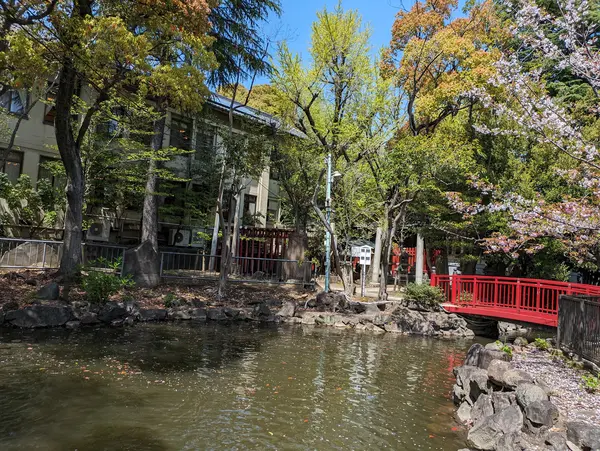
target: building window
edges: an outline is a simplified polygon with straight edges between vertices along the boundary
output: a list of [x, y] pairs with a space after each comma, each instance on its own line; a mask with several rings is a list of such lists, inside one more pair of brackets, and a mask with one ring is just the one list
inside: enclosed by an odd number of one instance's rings
[[267, 223], [272, 224], [276, 224], [279, 220], [279, 203], [277, 200], [273, 199], [269, 199], [268, 201], [267, 216]]
[[55, 102], [57, 94], [57, 87], [49, 84], [46, 94], [45, 103], [44, 114], [44, 118], [43, 120], [44, 124], [55, 126], [54, 125], [56, 114]]
[[51, 183], [53, 187], [57, 188], [61, 188], [64, 184], [64, 180], [60, 177], [54, 175], [52, 170], [48, 166], [53, 163], [57, 163], [60, 162], [60, 159], [49, 157], [44, 156], [40, 156], [39, 164], [38, 169], [38, 182], [43, 179], [47, 180]]
[[185, 150], [191, 150], [192, 122], [191, 120], [173, 114], [171, 118], [170, 135], [170, 146], [173, 147]]
[[215, 143], [215, 134], [214, 129], [201, 129], [196, 133], [195, 152], [195, 159], [198, 161], [207, 162], [212, 161], [215, 153], [214, 151]]
[[257, 196], [246, 194], [245, 193], [244, 200], [244, 205], [243, 216], [247, 215], [252, 216], [256, 214], [256, 208]]
[[28, 93], [24, 91], [11, 89], [4, 93], [0, 98], [0, 107], [10, 113], [17, 115], [25, 115], [27, 111], [28, 105]]
[[[2, 168], [2, 172], [6, 173], [9, 180], [15, 184], [21, 174], [23, 161], [23, 152], [11, 151], [8, 155], [5, 165], [4, 164]], [[5, 150], [0, 150], [0, 152], [3, 151]]]

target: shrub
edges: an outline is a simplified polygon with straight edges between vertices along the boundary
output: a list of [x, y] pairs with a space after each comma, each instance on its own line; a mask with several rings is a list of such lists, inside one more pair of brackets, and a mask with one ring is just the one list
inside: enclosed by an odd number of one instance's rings
[[[115, 294], [122, 288], [130, 286], [134, 284], [130, 276], [122, 277], [118, 274], [121, 264], [120, 258], [113, 262], [109, 262], [105, 259], [101, 258], [94, 263], [98, 266], [87, 269], [82, 281], [83, 289], [85, 290], [87, 299], [91, 302], [96, 303], [102, 303], [107, 302], [111, 295]], [[107, 268], [100, 268], [104, 266]]]
[[513, 353], [512, 348], [512, 347], [506, 344], [501, 342], [502, 341], [497, 340], [496, 343], [501, 351], [505, 353], [510, 357], [512, 358]]
[[537, 348], [541, 350], [548, 350], [549, 346], [548, 342], [545, 339], [541, 338], [535, 338], [534, 344], [536, 348]]
[[584, 389], [587, 391], [591, 393], [595, 393], [600, 391], [600, 374], [599, 372], [597, 377], [592, 375], [593, 374], [581, 376], [584, 384]]
[[163, 304], [165, 308], [169, 308], [173, 307], [174, 301], [175, 301], [175, 297], [173, 293], [169, 292], [165, 295], [163, 302]]
[[436, 306], [443, 302], [444, 298], [443, 293], [439, 287], [435, 287], [423, 284], [419, 285], [414, 283], [410, 283], [406, 285], [405, 298], [406, 300], [414, 302], [423, 306], [430, 306], [428, 307]]

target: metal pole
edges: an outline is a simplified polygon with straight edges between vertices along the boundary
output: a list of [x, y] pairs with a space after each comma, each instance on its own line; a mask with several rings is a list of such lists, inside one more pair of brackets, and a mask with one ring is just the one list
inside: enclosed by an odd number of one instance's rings
[[361, 297], [365, 297], [366, 293], [366, 265], [362, 264], [361, 267]]
[[[329, 227], [331, 224], [331, 196], [332, 174], [332, 156], [330, 152], [327, 157], [327, 173], [326, 196], [326, 220]], [[331, 258], [330, 256], [331, 250], [331, 235], [328, 228], [326, 231], [325, 252], [325, 274], [324, 291], [329, 293], [330, 289]]]

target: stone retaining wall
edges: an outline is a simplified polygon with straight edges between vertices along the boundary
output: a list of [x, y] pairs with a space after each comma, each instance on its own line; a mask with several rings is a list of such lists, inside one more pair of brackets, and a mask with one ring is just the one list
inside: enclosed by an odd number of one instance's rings
[[458, 408], [456, 415], [458, 420], [469, 427], [467, 440], [468, 450], [486, 450], [509, 451], [536, 450], [575, 451], [600, 450], [600, 429], [582, 422], [569, 422], [561, 416], [558, 409], [551, 399], [551, 391], [545, 386], [531, 377], [527, 372], [513, 368], [510, 355], [500, 349], [496, 343], [484, 346], [475, 343], [468, 352], [464, 365], [453, 370], [457, 380], [453, 390], [453, 399]]
[[473, 333], [461, 317], [441, 311], [416, 310], [394, 303], [370, 303], [352, 302], [345, 305], [336, 312], [326, 311], [319, 307], [307, 308], [306, 304], [300, 304], [290, 301], [284, 304], [274, 299], [255, 303], [246, 307], [212, 307], [201, 301], [194, 301], [190, 304], [171, 308], [159, 308], [143, 309], [135, 302], [111, 302], [101, 305], [96, 305], [86, 302], [62, 303], [58, 301], [43, 302], [23, 308], [16, 308], [5, 311], [0, 309], [0, 325], [25, 328], [62, 327], [76, 328], [84, 326], [103, 325], [117, 326], [132, 325], [137, 322], [179, 320], [214, 321], [253, 321], [330, 326], [334, 327], [377, 332], [386, 332], [445, 337], [474, 337]]

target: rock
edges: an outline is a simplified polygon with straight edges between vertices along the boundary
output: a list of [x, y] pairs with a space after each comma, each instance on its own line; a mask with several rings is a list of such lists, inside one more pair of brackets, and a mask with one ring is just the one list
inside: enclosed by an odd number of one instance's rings
[[166, 319], [167, 315], [167, 309], [141, 309], [140, 311], [141, 321], [162, 321]]
[[520, 383], [524, 383], [528, 382], [532, 384], [533, 380], [529, 374], [522, 370], [518, 370], [510, 369], [503, 374], [502, 382], [501, 385], [507, 388], [514, 390]]
[[336, 321], [336, 317], [332, 315], [320, 315], [316, 317], [315, 318], [315, 324], [322, 325], [330, 326], [334, 325]]
[[283, 304], [283, 302], [281, 300], [277, 299], [269, 299], [265, 301], [266, 305], [270, 307], [271, 308], [278, 308], [282, 306]]
[[5, 314], [5, 321], [16, 327], [27, 328], [34, 328], [55, 327], [64, 325], [74, 317], [71, 307], [61, 306], [35, 305], [23, 309], [10, 311]]
[[261, 317], [265, 318], [270, 316], [271, 312], [268, 306], [264, 303], [259, 303], [261, 304], [256, 304], [253, 309], [253, 316], [257, 318], [261, 318]]
[[342, 309], [346, 309], [348, 305], [348, 301], [344, 292], [339, 291], [335, 292], [321, 292], [317, 294], [315, 305], [318, 311], [333, 311]]
[[292, 317], [295, 315], [297, 307], [297, 303], [293, 301], [287, 301], [283, 306], [277, 313], [278, 316], [283, 317]]
[[511, 405], [516, 405], [516, 396], [514, 392], [492, 392], [492, 403], [494, 408], [494, 412], [497, 413], [503, 410]]
[[487, 417], [488, 417], [494, 414], [494, 409], [492, 403], [492, 396], [488, 394], [481, 394], [473, 405], [471, 412], [471, 416], [474, 420], [475, 424]]
[[528, 341], [526, 338], [522, 337], [516, 337], [513, 343], [514, 346], [526, 346], [528, 345]]
[[567, 450], [567, 439], [565, 433], [555, 432], [551, 432], [546, 436], [545, 440], [545, 444], [550, 446], [553, 451], [563, 451]]
[[98, 315], [99, 320], [104, 323], [111, 323], [112, 321], [124, 319], [128, 314], [128, 313], [125, 307], [114, 302], [107, 302], [102, 306]]
[[506, 353], [502, 351], [493, 350], [484, 348], [480, 350], [479, 355], [477, 366], [483, 369], [487, 369], [490, 363], [494, 360], [510, 361], [511, 357]]
[[472, 401], [468, 396], [468, 392], [462, 387], [457, 384], [455, 384], [454, 383], [452, 397], [453, 395], [453, 400], [456, 405], [460, 405], [463, 401], [465, 401], [472, 405]]
[[384, 325], [384, 329], [386, 332], [393, 333], [399, 333], [400, 331], [398, 327], [397, 323], [390, 323]]
[[567, 430], [567, 439], [583, 449], [595, 451], [600, 450], [600, 427], [591, 425], [583, 422], [569, 422], [566, 424]]
[[4, 323], [5, 315], [4, 311], [1, 308], [0, 310], [0, 326]]
[[60, 286], [55, 282], [46, 285], [41, 288], [37, 291], [37, 298], [44, 300], [58, 300], [60, 295]]
[[457, 416], [458, 421], [464, 424], [469, 423], [471, 419], [472, 406], [471, 406], [466, 401], [461, 404], [456, 413], [456, 418]]
[[196, 320], [202, 320], [202, 321], [206, 320], [207, 316], [207, 312], [206, 308], [199, 307], [190, 309], [189, 314], [190, 312], [191, 319]]
[[152, 288], [157, 286], [160, 282], [160, 256], [149, 241], [147, 240], [135, 248], [127, 249], [124, 253], [123, 275], [132, 275], [136, 285], [145, 288]]
[[96, 324], [100, 322], [97, 317], [97, 314], [92, 312], [83, 312], [79, 314], [78, 318], [79, 322], [83, 325], [89, 325]]
[[124, 321], [124, 325], [131, 326], [133, 326], [135, 322], [135, 317], [133, 316], [128, 316]]
[[[487, 371], [483, 371], [481, 372], [477, 372], [472, 374], [469, 380], [469, 390], [468, 388], [470, 398], [476, 402], [480, 395], [488, 393], [492, 391], [488, 384], [488, 380]], [[463, 388], [467, 389], [466, 387]]]
[[135, 301], [126, 301], [124, 304], [127, 313], [131, 316], [138, 316], [139, 314], [139, 304]]
[[302, 318], [302, 324], [310, 325], [314, 325], [315, 323], [315, 317], [312, 315], [303, 315]]
[[464, 363], [465, 367], [466, 366], [478, 367], [479, 358], [479, 354], [483, 347], [480, 343], [474, 343], [469, 349], [466, 356]]
[[475, 426], [468, 432], [467, 440], [469, 446], [479, 450], [494, 450], [503, 435], [506, 435], [519, 432], [523, 423], [523, 416], [521, 411], [518, 406], [510, 406], [500, 412], [485, 418], [477, 422]]
[[581, 448], [572, 442], [568, 440], [566, 442], [567, 449], [570, 451], [582, 451]]
[[216, 321], [226, 321], [228, 317], [224, 314], [223, 309], [219, 308], [208, 308], [206, 312], [208, 321], [209, 320]]
[[110, 322], [111, 327], [122, 327], [124, 324], [124, 319], [116, 319]]
[[397, 324], [400, 331], [410, 334], [427, 335], [434, 335], [436, 332], [431, 323], [424, 317], [422, 313], [402, 307], [398, 307], [392, 314], [392, 318]]
[[65, 323], [65, 327], [68, 329], [78, 329], [81, 325], [80, 321], [72, 320], [74, 321], [68, 321]]
[[364, 303], [364, 309], [363, 313], [366, 315], [379, 315], [382, 311], [378, 308], [377, 304], [371, 302], [368, 302]]
[[519, 405], [524, 409], [531, 404], [535, 402], [542, 401], [547, 401], [548, 397], [546, 393], [543, 389], [538, 386], [531, 383], [525, 382], [527, 383], [521, 383], [517, 386], [516, 391], [516, 398]]
[[513, 432], [501, 436], [496, 445], [495, 450], [498, 451], [521, 451], [522, 449], [519, 443], [520, 442], [521, 434], [520, 432]]
[[187, 309], [176, 309], [178, 310], [173, 310], [168, 312], [168, 318], [171, 320], [189, 320], [191, 319], [191, 315], [187, 312]]
[[[525, 417], [531, 424], [532, 428], [538, 428], [543, 426], [550, 427], [554, 425], [558, 421], [559, 413], [558, 408], [551, 402], [547, 400], [542, 401], [536, 401], [529, 404], [525, 409]], [[535, 433], [535, 430], [531, 431]]]
[[192, 298], [191, 303], [194, 308], [206, 308], [206, 304], [204, 301], [197, 299], [193, 299]]
[[222, 310], [224, 315], [229, 319], [233, 319], [231, 320], [237, 319], [240, 315], [240, 310], [228, 307], [224, 307]]
[[504, 374], [509, 370], [513, 368], [510, 363], [503, 360], [496, 360], [491, 361], [487, 369], [490, 380], [500, 386], [504, 385]]
[[493, 342], [485, 345], [484, 349], [491, 350], [501, 351], [502, 349], [503, 344], [499, 342]]
[[13, 310], [18, 310], [19, 308], [19, 303], [15, 301], [10, 301], [3, 304], [2, 309], [5, 313], [6, 312]]

